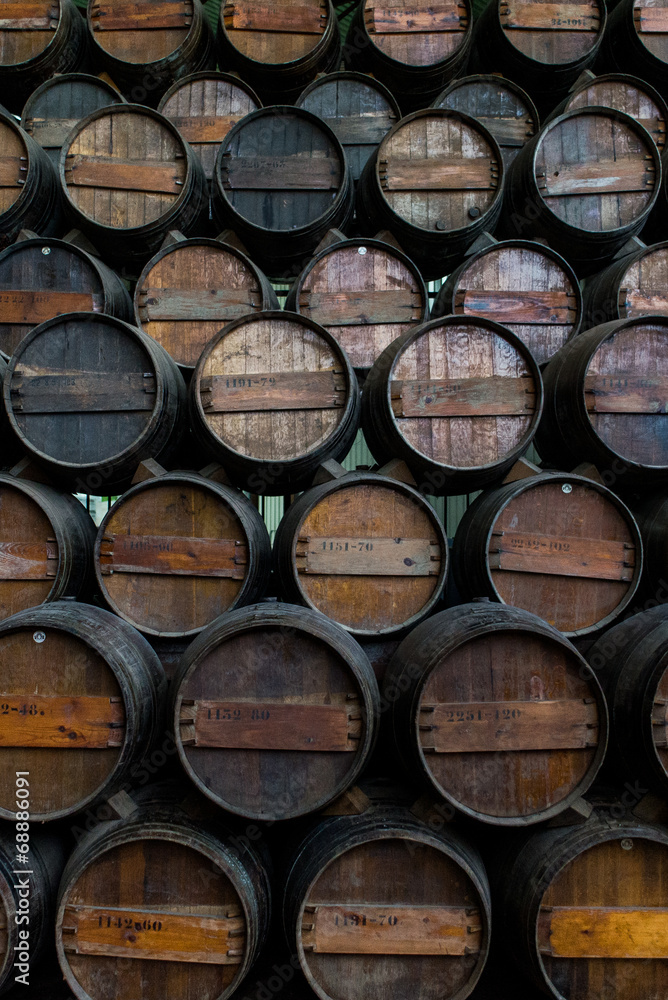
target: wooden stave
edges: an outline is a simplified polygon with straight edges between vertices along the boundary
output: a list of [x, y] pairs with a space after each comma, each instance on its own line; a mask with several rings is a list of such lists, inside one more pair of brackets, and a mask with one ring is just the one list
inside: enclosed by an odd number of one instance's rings
[[443, 325], [444, 317], [437, 318], [410, 330], [393, 342], [379, 357], [367, 376], [362, 393], [362, 427], [369, 448], [380, 467], [396, 457], [401, 457], [409, 467], [418, 484], [418, 492], [445, 496], [456, 495], [481, 489], [499, 481], [528, 448], [536, 432], [543, 406], [543, 391], [540, 370], [524, 343], [509, 330], [492, 320], [463, 315], [446, 317], [458, 325], [482, 326], [504, 337], [527, 359], [537, 390], [537, 401], [531, 427], [519, 444], [500, 461], [492, 466], [480, 466], [472, 471], [438, 464], [425, 458], [406, 443], [396, 426], [389, 402], [387, 388], [396, 361], [405, 347], [424, 333]]
[[45, 151], [28, 135], [24, 132], [12, 117], [0, 114], [0, 124], [7, 126], [19, 135], [26, 148], [28, 156], [28, 170], [25, 183], [17, 199], [8, 210], [0, 215], [0, 249], [5, 249], [14, 242], [22, 229], [30, 229], [46, 236], [59, 236], [63, 223], [63, 209], [62, 198], [53, 167]]
[[[415, 504], [428, 512], [429, 504], [417, 490], [398, 480], [372, 473], [351, 472], [333, 482], [313, 486], [303, 493], [288, 507], [277, 529], [273, 546], [274, 574], [283, 594], [294, 603], [324, 614], [321, 609], [311, 602], [301, 588], [294, 564], [294, 550], [299, 531], [304, 520], [315, 507], [338, 490], [357, 485], [369, 485], [386, 486], [413, 500]], [[399, 625], [386, 627], [378, 631], [357, 630], [341, 623], [336, 624], [358, 639], [376, 639], [399, 638], [431, 614], [440, 602], [449, 572], [449, 551], [445, 530], [436, 517], [432, 517], [433, 528], [441, 546], [441, 569], [433, 595], [420, 611]]]
[[[23, 446], [52, 477], [56, 485], [90, 494], [107, 496], [124, 492], [141, 461], [149, 457], [168, 463], [178, 448], [181, 435], [186, 398], [185, 384], [177, 366], [161, 346], [137, 329], [117, 318], [95, 313], [71, 313], [62, 315], [37, 326], [21, 342], [11, 360], [4, 382], [4, 403], [13, 432]], [[138, 340], [153, 362], [156, 375], [156, 388], [161, 390], [161, 407], [156, 404], [149, 424], [139, 439], [123, 452], [110, 458], [111, 468], [102, 473], [103, 463], [91, 466], [66, 464], [53, 459], [27, 444], [25, 436], [19, 429], [11, 407], [11, 378], [24, 350], [37, 338], [56, 325], [72, 321], [104, 323], [120, 328], [134, 339]]]
[[[159, 734], [167, 688], [164, 671], [157, 655], [144, 637], [120, 618], [101, 608], [68, 599], [25, 610], [0, 622], [0, 637], [20, 630], [50, 628], [71, 635], [91, 648], [103, 658], [116, 678], [122, 693], [126, 717], [125, 737], [116, 762], [105, 781], [92, 793], [71, 807], [54, 813], [41, 814], [31, 811], [31, 821], [53, 821], [75, 815], [102, 798], [108, 798], [124, 788]], [[13, 819], [14, 813], [0, 807], [0, 818]]]
[[668, 249], [668, 241], [637, 249], [616, 259], [609, 265], [586, 282], [584, 290], [584, 302], [585, 314], [583, 330], [587, 330], [607, 322], [626, 319], [619, 298], [623, 280], [630, 267], [655, 251], [661, 249]]

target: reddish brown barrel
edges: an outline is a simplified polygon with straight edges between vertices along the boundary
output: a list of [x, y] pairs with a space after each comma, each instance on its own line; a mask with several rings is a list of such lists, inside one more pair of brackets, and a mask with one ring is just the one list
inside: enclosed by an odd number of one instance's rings
[[0, 250], [12, 244], [22, 229], [29, 229], [45, 235], [60, 235], [62, 224], [61, 212], [62, 206], [57, 177], [47, 155], [37, 143], [23, 131], [12, 116], [0, 113], [0, 143], [4, 152], [0, 172]]
[[642, 542], [634, 518], [622, 502], [608, 489], [583, 477], [557, 473], [547, 473], [512, 482], [486, 492], [470, 505], [456, 532], [453, 556], [455, 578], [462, 593], [468, 598], [482, 596], [530, 611], [568, 635], [586, 635], [612, 624], [629, 605], [640, 583], [642, 568]]
[[668, 6], [664, 0], [659, 0], [651, 4], [644, 0], [621, 0], [611, 14], [602, 54], [605, 67], [623, 73], [632, 73], [654, 86], [664, 97], [668, 97]]
[[451, 608], [418, 625], [396, 650], [385, 675], [381, 698], [391, 712], [391, 730], [396, 750], [412, 778], [471, 818], [499, 826], [520, 826], [537, 823], [557, 816], [582, 796], [594, 780], [604, 758], [607, 741], [607, 712], [601, 687], [585, 661], [563, 635], [539, 617], [521, 609], [482, 602]]
[[645, 247], [638, 239], [636, 249], [631, 248], [628, 253], [621, 252], [618, 258], [607, 268], [586, 282], [584, 292], [585, 319], [583, 328], [588, 329], [608, 321], [636, 318], [643, 315], [668, 315], [668, 241]]
[[510, 331], [491, 320], [469, 316], [448, 316], [407, 331], [387, 348], [373, 366], [364, 386], [362, 412], [365, 437], [374, 456], [381, 466], [399, 455], [408, 464], [422, 492], [439, 495], [455, 495], [473, 491], [501, 479], [531, 443], [542, 410], [542, 382], [538, 367], [527, 347]]

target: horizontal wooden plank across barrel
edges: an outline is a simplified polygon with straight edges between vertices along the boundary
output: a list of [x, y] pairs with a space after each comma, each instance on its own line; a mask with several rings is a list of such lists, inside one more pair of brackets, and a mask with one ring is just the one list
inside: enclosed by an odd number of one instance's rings
[[210, 24], [200, 0], [89, 0], [87, 18], [93, 57], [132, 101], [155, 107], [164, 91], [177, 79], [195, 71], [215, 68], [214, 39]]
[[13, 117], [0, 113], [0, 144], [3, 150], [3, 156], [0, 162], [0, 250], [14, 242], [22, 229], [33, 230], [44, 235], [60, 235], [62, 223], [61, 212], [61, 195], [56, 174], [47, 155], [37, 143], [23, 131]]
[[289, 946], [296, 951], [307, 981], [321, 1000], [382, 1000], [390, 994], [396, 997], [416, 996], [463, 1000], [472, 993], [486, 963], [490, 929], [490, 897], [486, 873], [477, 850], [454, 831], [437, 832], [415, 818], [407, 808], [379, 803], [363, 814], [324, 820], [312, 829], [295, 851], [288, 870], [283, 919]]
[[539, 130], [540, 122], [537, 110], [528, 94], [518, 85], [498, 74], [475, 74], [453, 80], [431, 104], [436, 108], [446, 108], [460, 111], [477, 119], [486, 127], [498, 142], [506, 166], [510, 165], [520, 149]]
[[[538, 364], [543, 365], [571, 337], [579, 331], [583, 313], [582, 296], [576, 275], [565, 259], [548, 247], [532, 241], [511, 240], [498, 243], [487, 233], [471, 249], [465, 261], [445, 281], [437, 295], [432, 308], [432, 317], [451, 314], [483, 316], [501, 323], [518, 336], [527, 346]], [[482, 246], [487, 237], [488, 246]]]
[[342, 458], [351, 447], [359, 425], [359, 396], [355, 374], [343, 350], [326, 330], [304, 316], [278, 311], [268, 311], [233, 321], [223, 328], [204, 350], [190, 384], [190, 410], [194, 434], [215, 460], [221, 462], [236, 485], [257, 494], [281, 495], [288, 488], [292, 493], [309, 487], [317, 467], [329, 458]]
[[581, 462], [591, 462], [599, 469], [605, 482], [612, 486], [617, 483], [660, 486], [668, 481], [668, 318], [649, 315], [602, 324], [573, 339], [558, 352], [544, 371], [545, 389], [545, 409], [535, 442], [542, 457], [562, 468], [572, 467]]
[[160, 250], [146, 265], [135, 287], [134, 299], [136, 324], [163, 346], [182, 369], [192, 371], [208, 342], [229, 321], [248, 314], [279, 307], [278, 299], [268, 279], [246, 255], [229, 244], [206, 238], [196, 238], [177, 242]]
[[95, 569], [102, 594], [110, 608], [144, 633], [167, 638], [194, 635], [222, 613], [262, 598], [269, 578], [271, 545], [262, 517], [243, 493], [192, 473], [175, 472], [139, 484], [119, 498], [100, 524], [95, 550]]
[[260, 99], [248, 84], [232, 74], [210, 70], [191, 74], [175, 82], [162, 97], [158, 110], [174, 124], [200, 161], [209, 182], [213, 180], [216, 157], [219, 146], [233, 125], [247, 114], [261, 107]]
[[391, 728], [395, 747], [413, 777], [469, 817], [498, 826], [521, 826], [537, 823], [559, 815], [579, 798], [593, 782], [603, 760], [607, 742], [607, 712], [601, 687], [581, 656], [562, 634], [537, 616], [519, 608], [482, 602], [459, 606], [440, 613], [417, 626], [399, 646], [386, 671], [381, 695], [391, 706]]
[[604, 41], [601, 60], [606, 69], [636, 75], [657, 89], [664, 98], [668, 100], [668, 3], [664, 0], [655, 0], [651, 4], [645, 0], [621, 0], [610, 15], [609, 26]]
[[105, 259], [132, 272], [132, 266], [141, 266], [158, 250], [168, 230], [178, 229], [186, 235], [203, 224], [208, 214], [206, 178], [198, 159], [169, 120], [145, 106], [124, 104], [98, 110], [80, 121], [62, 149], [59, 167], [61, 184], [67, 199], [68, 209], [93, 242], [104, 247]]
[[465, 251], [483, 230], [493, 230], [501, 210], [504, 168], [499, 145], [486, 128], [472, 117], [448, 109], [425, 109], [407, 116], [390, 131], [364, 169], [358, 189], [357, 202], [358, 221], [363, 232], [372, 235], [382, 229], [389, 229], [427, 279], [439, 278], [460, 262]]
[[94, 522], [83, 506], [70, 494], [62, 493], [46, 485], [18, 478], [9, 474], [0, 474], [0, 618], [6, 618], [27, 608], [66, 597], [84, 597], [91, 582], [91, 563], [95, 534]]
[[288, 293], [286, 308], [306, 316], [323, 326], [339, 341], [356, 369], [368, 370], [385, 348], [410, 326], [420, 324], [428, 318], [428, 298], [425, 284], [416, 265], [398, 249], [379, 240], [355, 238], [324, 248], [306, 266]]
[[[610, 812], [602, 810], [583, 825], [540, 831], [515, 852], [499, 874], [499, 944], [523, 975], [529, 977], [541, 991], [560, 1000], [632, 1000], [641, 995], [649, 1000], [661, 1000], [668, 989], [668, 908], [665, 906], [668, 879], [668, 835], [664, 826], [648, 825], [632, 818], [611, 819]], [[625, 811], [616, 805], [612, 818]]]
[[176, 745], [185, 770], [198, 789], [224, 809], [245, 817], [268, 821], [293, 818], [319, 810], [342, 794], [357, 779], [375, 745], [379, 716], [379, 693], [373, 670], [363, 650], [349, 635], [319, 612], [275, 602], [229, 611], [208, 627], [186, 651], [173, 683], [172, 718]]
[[644, 127], [628, 114], [612, 109], [585, 107], [569, 111], [550, 122], [521, 151], [511, 166], [507, 179], [503, 217], [498, 231], [506, 238], [534, 236], [547, 239], [550, 246], [567, 259], [581, 277], [604, 267], [630, 238], [641, 230], [658, 198], [662, 175], [658, 149]]
[[30, 771], [30, 810], [32, 822], [54, 820], [77, 813], [104, 796], [112, 796], [136, 769], [157, 733], [167, 687], [159, 659], [146, 640], [122, 620], [103, 609], [67, 600], [29, 609], [0, 622], [0, 660], [2, 667], [0, 686], [0, 815], [5, 821], [15, 817], [16, 770]]
[[70, 241], [38, 236], [24, 231], [16, 242], [0, 253], [0, 349], [11, 355], [23, 337], [39, 324], [64, 313], [88, 311], [110, 314], [127, 321], [132, 321], [132, 303], [126, 288], [119, 276], [100, 259]]
[[502, 485], [483, 494], [469, 507], [457, 530], [453, 551], [453, 570], [461, 592], [468, 597], [484, 596], [537, 614], [566, 635], [586, 635], [612, 624], [628, 606], [640, 583], [643, 557], [640, 533], [631, 512], [609, 489], [584, 477], [555, 473], [545, 473]]
[[455, 495], [473, 491], [501, 479], [531, 443], [542, 410], [542, 383], [539, 369], [527, 347], [510, 331], [491, 320], [469, 316], [448, 316], [409, 330], [390, 345], [376, 361], [365, 383], [362, 402], [362, 421], [368, 445], [380, 465], [400, 456], [409, 466], [422, 492], [439, 495]]
[[363, 0], [357, 8], [349, 27], [344, 55], [351, 68], [371, 73], [385, 84], [398, 97], [404, 113], [426, 106], [444, 87], [449, 81], [465, 72], [472, 41], [473, 12], [469, 0], [441, 0], [437, 3], [421, 0], [408, 6], [398, 0]]
[[32, 93], [24, 105], [21, 116], [22, 127], [47, 153], [54, 167], [58, 169], [61, 148], [69, 133], [81, 119], [97, 109], [125, 102], [117, 88], [98, 77], [81, 73], [72, 73], [57, 76], [45, 82]]
[[180, 372], [163, 347], [136, 328], [116, 318], [95, 313], [68, 313], [41, 324], [25, 337], [16, 349], [4, 385], [4, 401], [13, 428], [27, 451], [49, 472], [53, 479], [72, 491], [111, 496], [126, 489], [139, 463], [149, 457], [167, 463], [182, 433], [186, 389]]
[[32, 0], [25, 2], [2, 0], [0, 7], [0, 85], [5, 103], [13, 114], [20, 115], [23, 104], [35, 88], [54, 75], [78, 71], [84, 64], [87, 54], [85, 23], [73, 0]]
[[218, 820], [198, 820], [158, 800], [143, 803], [123, 820], [104, 824], [78, 844], [66, 867], [60, 886], [56, 923], [56, 948], [63, 975], [76, 1000], [124, 1000], [131, 994], [150, 1000], [191, 994], [201, 1000], [226, 1000], [242, 982], [265, 942], [270, 915], [269, 877], [248, 837], [235, 836]]
[[341, 144], [329, 125], [308, 111], [288, 106], [276, 106], [252, 112], [233, 127], [220, 147], [216, 164], [212, 198], [213, 215], [221, 228], [230, 228], [235, 231], [255, 261], [272, 276], [289, 274], [289, 264], [297, 264], [300, 269], [327, 231], [332, 228], [346, 229], [354, 213], [352, 179]]
[[644, 315], [668, 315], [668, 241], [647, 246], [638, 240], [635, 250], [630, 242], [628, 252], [621, 251], [618, 259], [585, 283], [584, 294], [584, 306], [585, 310], [584, 329], [589, 329], [608, 321], [623, 319], [631, 319]]
[[291, 504], [279, 526], [274, 543], [275, 570], [283, 593], [290, 599], [320, 611], [359, 637], [389, 637], [406, 630], [431, 612], [443, 593], [448, 569], [448, 546], [444, 529], [431, 505], [414, 489], [397, 480], [370, 473], [351, 473], [331, 482], [311, 488]]

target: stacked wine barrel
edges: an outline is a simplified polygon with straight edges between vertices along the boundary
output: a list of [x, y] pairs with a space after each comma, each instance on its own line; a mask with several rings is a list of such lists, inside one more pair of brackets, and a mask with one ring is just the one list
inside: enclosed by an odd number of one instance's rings
[[0, 764], [0, 994], [45, 968], [40, 997], [63, 979], [75, 1000], [225, 999], [282, 995], [291, 1000], [535, 1000], [534, 989], [563, 1000], [666, 1000], [668, 992], [668, 22], [667, 0], [524, 2], [517, 0], [279, 0], [0, 0]]

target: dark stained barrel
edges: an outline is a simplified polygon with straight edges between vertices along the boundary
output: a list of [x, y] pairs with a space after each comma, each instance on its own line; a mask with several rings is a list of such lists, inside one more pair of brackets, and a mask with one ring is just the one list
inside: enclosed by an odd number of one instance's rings
[[87, 32], [81, 13], [72, 0], [32, 0], [28, 2], [5, 0], [0, 7], [2, 18], [0, 29], [0, 86], [2, 90], [2, 99], [12, 113], [19, 115], [26, 99], [41, 83], [55, 75], [77, 71], [82, 68], [87, 58]]
[[657, 486], [668, 483], [668, 419], [665, 388], [668, 384], [668, 321], [667, 317], [650, 315], [601, 324], [572, 339], [558, 352], [544, 371], [545, 393], [544, 413], [536, 438], [536, 445], [542, 457], [560, 468], [571, 468], [583, 461], [597, 466], [607, 484], [628, 487], [636, 485]]
[[379, 718], [379, 692], [373, 670], [363, 650], [345, 631], [317, 611], [274, 602], [231, 611], [218, 618], [186, 651], [172, 686], [172, 723], [181, 762], [197, 788], [224, 809], [245, 817], [267, 821], [289, 819], [322, 809], [351, 786], [364, 767], [375, 744]]
[[195, 71], [214, 68], [215, 62], [213, 34], [201, 0], [89, 0], [87, 18], [92, 51], [91, 56], [111, 77], [129, 99], [136, 103], [155, 107], [164, 91], [177, 79]]
[[528, 447], [536, 431], [542, 408], [542, 383], [539, 368], [525, 344], [509, 330], [488, 319], [470, 316], [447, 316], [409, 330], [392, 343], [376, 361], [365, 382], [362, 401], [362, 423], [368, 445], [380, 466], [398, 456], [408, 464], [421, 492], [438, 495], [455, 495], [474, 491], [501, 479]]
[[400, 109], [392, 93], [379, 81], [364, 73], [341, 71], [326, 74], [318, 78], [305, 89], [297, 100], [295, 105], [318, 116], [330, 126], [343, 146], [349, 168], [354, 182], [358, 181], [365, 164], [387, 132], [401, 117]]
[[508, 173], [503, 215], [498, 231], [506, 238], [543, 238], [573, 266], [579, 276], [591, 274], [605, 266], [630, 238], [641, 230], [658, 198], [662, 175], [658, 149], [644, 127], [628, 114], [611, 109], [587, 107], [569, 111], [550, 122], [519, 153]]
[[27, 608], [68, 597], [84, 597], [92, 581], [91, 564], [95, 534], [94, 522], [81, 503], [70, 494], [63, 493], [43, 484], [17, 478], [8, 474], [0, 474], [0, 619], [8, 617]]
[[160, 661], [146, 640], [117, 616], [94, 606], [65, 601], [28, 609], [0, 622], [0, 660], [2, 667], [0, 702], [0, 815], [4, 820], [13, 819], [17, 769], [30, 771], [31, 822], [38, 822], [70, 816], [118, 791], [138, 767], [157, 734], [167, 686]]
[[341, 42], [336, 12], [331, 0], [289, 0], [276, 5], [268, 5], [260, 0], [224, 0], [220, 8], [217, 38], [218, 61], [221, 68], [234, 70], [257, 91], [265, 105], [292, 103], [306, 86], [320, 74], [337, 69], [341, 60]]
[[540, 831], [514, 850], [499, 877], [497, 929], [499, 946], [520, 972], [543, 992], [560, 1000], [597, 1000], [605, 995], [610, 1000], [630, 1000], [641, 996], [658, 1000], [668, 991], [668, 949], [665, 938], [668, 859], [668, 834], [665, 827], [645, 824], [632, 817], [618, 819], [624, 808], [595, 813], [586, 824]]
[[442, 0], [437, 4], [421, 0], [408, 6], [400, 3], [385, 3], [381, 0], [362, 0], [351, 22], [344, 50], [345, 60], [352, 68], [371, 73], [389, 87], [398, 98], [404, 113], [427, 106], [449, 81], [465, 72], [471, 47], [473, 16], [470, 0]]
[[0, 113], [0, 141], [3, 151], [3, 157], [0, 166], [0, 250], [12, 244], [22, 229], [29, 229], [44, 235], [60, 235], [62, 223], [61, 214], [61, 196], [56, 174], [47, 155], [37, 143], [23, 131], [13, 117]]
[[285, 275], [292, 263], [300, 268], [329, 229], [337, 228], [345, 230], [351, 221], [353, 212], [353, 187], [343, 148], [331, 128], [316, 116], [299, 108], [276, 106], [252, 112], [232, 128], [219, 149], [213, 186], [212, 207], [215, 220], [221, 227], [233, 229], [247, 248], [252, 259], [272, 276]]
[[175, 363], [161, 346], [137, 329], [112, 317], [91, 313], [69, 313], [39, 325], [21, 341], [12, 359], [4, 385], [4, 400], [12, 426], [27, 451], [47, 470], [56, 482], [73, 491], [110, 496], [126, 489], [139, 463], [149, 457], [167, 464], [183, 430], [185, 385]]
[[606, 69], [636, 75], [657, 89], [664, 98], [668, 100], [668, 6], [664, 0], [656, 0], [654, 4], [642, 3], [638, 0], [620, 0], [611, 14], [600, 59]]
[[462, 1000], [471, 995], [486, 963], [490, 931], [490, 898], [488, 880], [478, 850], [453, 829], [433, 830], [404, 807], [378, 802], [361, 815], [324, 819], [311, 830], [294, 851], [287, 877], [282, 917], [290, 950], [295, 951], [308, 982], [322, 1000], [380, 1000], [388, 996], [425, 996], [448, 1000]]
[[643, 595], [650, 600], [651, 604], [644, 607], [653, 606], [654, 603], [665, 603], [668, 599], [668, 500], [664, 490], [642, 497], [633, 501], [633, 512], [638, 524], [643, 541], [644, 557], [644, 570]]
[[81, 121], [63, 146], [59, 165], [61, 186], [66, 195], [68, 210], [93, 243], [104, 247], [105, 260], [133, 274], [133, 268], [139, 268], [159, 249], [167, 231], [177, 229], [188, 235], [206, 221], [208, 197], [206, 179], [199, 161], [172, 123], [152, 109], [140, 105], [123, 104], [94, 111]]
[[396, 750], [412, 778], [468, 816], [485, 823], [502, 826], [520, 826], [537, 823], [559, 815], [584, 794], [594, 780], [604, 758], [607, 740], [607, 711], [600, 685], [580, 654], [562, 634], [539, 617], [518, 608], [482, 602], [459, 606], [440, 613], [417, 626], [397, 649], [386, 671], [382, 692], [384, 701], [391, 705], [391, 730]]
[[100, 525], [95, 548], [95, 569], [101, 591], [110, 608], [146, 634], [170, 639], [196, 634], [222, 613], [262, 598], [269, 578], [271, 545], [262, 517], [243, 493], [192, 473], [175, 472], [138, 484], [117, 500]]
[[242, 252], [229, 245], [216, 240], [201, 238], [181, 240], [160, 250], [146, 265], [136, 284], [134, 296], [136, 324], [163, 346], [184, 371], [192, 371], [209, 340], [227, 323], [246, 314], [279, 307], [278, 300], [269, 281], [256, 265]]
[[11, 355], [25, 335], [41, 323], [64, 313], [83, 311], [92, 311], [112, 315], [127, 321], [132, 321], [132, 305], [127, 289], [117, 274], [99, 258], [70, 242], [52, 238], [22, 235], [18, 240], [0, 254], [0, 349]]
[[168, 997], [184, 994], [207, 1000], [227, 1000], [236, 990], [264, 947], [270, 916], [270, 876], [250, 840], [213, 816], [198, 817], [187, 804], [162, 802], [161, 787], [149, 788], [134, 796], [141, 801], [133, 812], [130, 802], [124, 819], [103, 824], [82, 840], [68, 861], [60, 886], [56, 922], [56, 946], [62, 974], [78, 1000], [124, 1000], [136, 990], [147, 997], [157, 988]]
[[320, 251], [306, 266], [288, 293], [285, 307], [308, 317], [327, 329], [338, 340], [356, 369], [364, 371], [370, 368], [384, 349], [410, 326], [420, 324], [428, 318], [428, 295], [420, 271], [408, 257], [391, 245], [380, 240], [356, 238], [339, 242]]
[[81, 119], [100, 108], [125, 102], [123, 96], [109, 83], [95, 76], [79, 73], [61, 74], [46, 81], [31, 94], [22, 110], [21, 125], [48, 154], [57, 171], [61, 148], [69, 133]]
[[351, 447], [359, 425], [359, 395], [354, 370], [337, 341], [323, 328], [309, 319], [290, 312], [270, 311], [244, 317], [228, 324], [206, 346], [190, 383], [190, 414], [194, 434], [214, 460], [221, 463], [236, 486], [258, 494], [278, 495], [308, 488], [319, 465], [329, 458], [342, 459]]
[[250, 86], [235, 75], [210, 70], [194, 73], [176, 81], [167, 91], [161, 99], [158, 110], [174, 124], [200, 161], [208, 181], [212, 182], [218, 148], [233, 125], [247, 114], [261, 107], [261, 102]]
[[589, 329], [609, 321], [633, 319], [643, 315], [668, 315], [668, 241], [647, 246], [638, 241], [636, 250], [630, 245], [630, 251], [626, 254], [623, 249], [613, 263], [587, 281], [584, 290], [584, 300], [585, 312], [584, 329]]
[[282, 593], [295, 602], [319, 610], [358, 637], [388, 638], [406, 631], [433, 611], [443, 592], [448, 570], [448, 548], [446, 534], [433, 508], [418, 492], [403, 482], [370, 473], [349, 473], [334, 481], [311, 488], [290, 505], [279, 526], [274, 543], [275, 570]]
[[484, 230], [493, 231], [501, 211], [504, 171], [501, 150], [489, 131], [475, 119], [454, 110], [426, 109], [405, 117], [387, 134], [363, 171], [357, 194], [358, 221], [363, 233], [371, 235], [388, 228], [405, 251], [419, 267], [427, 280], [441, 277], [461, 262], [464, 252]]
[[499, 143], [505, 164], [509, 166], [525, 143], [539, 130], [540, 122], [537, 110], [528, 94], [518, 85], [498, 74], [477, 74], [453, 80], [432, 102], [432, 107], [456, 110], [474, 117], [484, 125]]
[[576, 275], [563, 257], [540, 243], [522, 240], [510, 240], [498, 243], [488, 233], [488, 246], [482, 246], [485, 236], [470, 251], [465, 261], [446, 280], [439, 291], [432, 307], [432, 317], [451, 314], [482, 316], [504, 325], [526, 344], [538, 364], [543, 365], [571, 337], [579, 331], [583, 314], [582, 295]]
[[[0, 469], [9, 468], [16, 459], [19, 447], [18, 440], [12, 432], [3, 401], [0, 405], [0, 432], [3, 444], [0, 450]], [[3, 382], [7, 371], [7, 356], [0, 351], [0, 384]]]
[[457, 530], [453, 552], [453, 567], [458, 587], [466, 597], [484, 596], [537, 614], [566, 635], [586, 635], [612, 624], [628, 606], [639, 586], [642, 568], [642, 543], [635, 520], [624, 504], [607, 488], [583, 477], [557, 473], [544, 473], [488, 490], [470, 505]]

